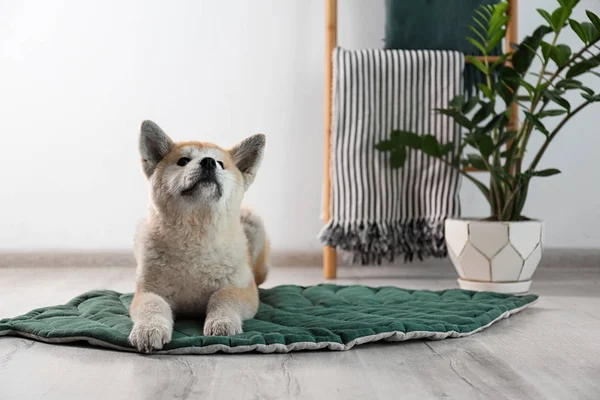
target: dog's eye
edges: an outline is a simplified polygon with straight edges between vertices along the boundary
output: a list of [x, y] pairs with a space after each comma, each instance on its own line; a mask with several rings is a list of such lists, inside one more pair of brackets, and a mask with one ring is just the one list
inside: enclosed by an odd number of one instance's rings
[[181, 157], [177, 162], [177, 165], [180, 166], [184, 166], [189, 163], [190, 159], [185, 157]]
[[217, 161], [217, 162], [220, 166], [223, 170], [224, 169], [224, 165], [221, 161]]

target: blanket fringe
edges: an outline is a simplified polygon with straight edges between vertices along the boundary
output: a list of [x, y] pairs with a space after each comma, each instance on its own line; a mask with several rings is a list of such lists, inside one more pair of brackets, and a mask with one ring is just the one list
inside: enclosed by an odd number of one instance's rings
[[355, 265], [359, 263], [363, 265], [376, 264], [380, 265], [384, 260], [391, 262], [398, 256], [404, 255], [405, 262], [413, 261], [415, 257], [422, 261], [427, 258], [444, 258], [448, 255], [444, 237], [444, 220], [415, 220], [415, 221], [392, 223], [354, 223], [342, 224], [331, 221], [324, 227], [319, 235], [319, 239], [323, 245], [334, 247], [351, 255], [351, 260]]

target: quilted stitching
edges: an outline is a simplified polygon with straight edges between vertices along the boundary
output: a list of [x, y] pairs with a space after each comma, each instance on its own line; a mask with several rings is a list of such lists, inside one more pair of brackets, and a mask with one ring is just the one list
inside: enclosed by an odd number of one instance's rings
[[[244, 322], [244, 333], [230, 337], [202, 337], [203, 320], [176, 320], [172, 341], [165, 346], [165, 350], [221, 345], [231, 347], [262, 345], [290, 345], [296, 343], [337, 343], [345, 345], [358, 339], [387, 333], [398, 332], [409, 334], [413, 332], [454, 332], [461, 334], [473, 332], [493, 322], [508, 311], [519, 309], [536, 300], [536, 295], [516, 296], [493, 293], [472, 292], [456, 289], [440, 291], [409, 290], [393, 287], [341, 286], [329, 284], [306, 287], [288, 285], [280, 286], [270, 289], [260, 289], [261, 304], [255, 318]], [[15, 318], [0, 320], [0, 333], [11, 335], [23, 334], [43, 339], [78, 337], [90, 338], [121, 347], [132, 348], [127, 339], [133, 324], [127, 313], [133, 294], [123, 294], [107, 290], [97, 290], [82, 294], [65, 305], [41, 308]]]

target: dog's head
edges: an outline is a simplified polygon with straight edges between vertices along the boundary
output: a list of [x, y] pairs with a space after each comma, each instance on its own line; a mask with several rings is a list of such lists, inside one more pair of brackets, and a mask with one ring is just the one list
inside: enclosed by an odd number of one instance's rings
[[140, 140], [139, 145], [143, 170], [149, 181], [152, 201], [158, 212], [179, 215], [204, 211], [215, 212], [220, 210], [239, 209], [245, 191], [253, 181], [262, 160], [266, 139], [262, 134], [253, 135], [227, 150], [211, 143], [197, 142], [174, 143], [158, 125], [151, 121], [144, 121], [141, 126]]

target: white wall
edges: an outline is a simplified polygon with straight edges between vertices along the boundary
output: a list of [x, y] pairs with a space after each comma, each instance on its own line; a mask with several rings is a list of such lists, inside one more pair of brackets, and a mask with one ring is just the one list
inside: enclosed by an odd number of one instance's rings
[[[0, 0], [0, 250], [55, 249], [129, 249], [136, 223], [145, 213], [146, 185], [138, 163], [137, 134], [141, 119], [155, 119], [175, 140], [194, 139], [229, 145], [251, 133], [260, 131], [268, 134], [268, 147], [262, 169], [246, 200], [263, 214], [277, 250], [308, 250], [320, 248], [316, 236], [320, 228], [323, 110], [323, 5], [321, 0], [207, 0], [203, 1], [95, 0], [46, 1]], [[565, 247], [600, 247], [599, 170], [597, 162], [600, 140], [597, 109], [582, 113], [550, 150], [544, 165], [561, 168], [564, 174], [533, 186], [527, 214], [548, 222], [547, 245]], [[340, 44], [346, 47], [381, 47], [384, 34], [384, 12], [382, 0], [345, 0], [340, 2]], [[550, 0], [522, 1], [519, 29], [522, 37], [540, 21], [533, 9], [550, 4]], [[464, 214], [484, 215], [486, 206], [467, 183], [462, 189]], [[581, 7], [600, 11], [597, 1], [583, 0]]]

